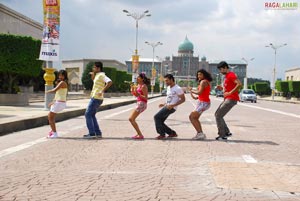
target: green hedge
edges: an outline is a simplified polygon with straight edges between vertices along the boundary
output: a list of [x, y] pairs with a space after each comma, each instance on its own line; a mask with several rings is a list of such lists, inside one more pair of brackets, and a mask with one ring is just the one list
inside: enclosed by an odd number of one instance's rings
[[289, 85], [288, 81], [276, 81], [275, 86], [275, 88], [279, 91], [283, 93], [283, 97], [287, 97], [288, 93], [290, 92], [289, 89]]
[[0, 74], [3, 79], [0, 88], [0, 93], [15, 93], [17, 90], [14, 90], [18, 84], [19, 80], [23, 78], [24, 76], [33, 78], [38, 77], [41, 71], [43, 61], [38, 60], [41, 44], [41, 40], [36, 40], [31, 37], [5, 34], [0, 34]]
[[[131, 81], [131, 74], [127, 74], [129, 73], [123, 71], [119, 71], [115, 68], [111, 67], [103, 67], [103, 70], [108, 77], [113, 81], [113, 85], [108, 89], [108, 92], [129, 92], [130, 88], [129, 84], [128, 84], [123, 81]], [[93, 82], [90, 77], [89, 72], [91, 72], [94, 64], [94, 62], [89, 62], [86, 67], [82, 75], [82, 82], [84, 86], [85, 89], [90, 90], [91, 90], [93, 86]]]
[[269, 91], [270, 87], [268, 83], [266, 82], [256, 82], [255, 84], [254, 82], [253, 88], [255, 92], [259, 95], [267, 95]]
[[291, 95], [298, 98], [300, 97], [300, 81], [288, 81], [289, 92], [291, 92]]

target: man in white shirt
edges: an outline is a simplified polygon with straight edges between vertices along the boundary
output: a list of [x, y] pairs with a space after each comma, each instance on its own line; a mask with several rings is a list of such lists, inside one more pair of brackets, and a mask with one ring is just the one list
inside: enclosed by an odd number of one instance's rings
[[183, 104], [181, 103], [185, 102], [185, 97], [184, 92], [175, 82], [174, 78], [172, 74], [168, 74], [164, 76], [164, 80], [167, 86], [167, 94], [166, 101], [164, 104], [160, 104], [159, 107], [161, 108], [159, 112], [154, 116], [155, 124], [157, 133], [160, 135], [155, 138], [159, 140], [167, 138], [165, 136], [167, 133], [169, 138], [176, 137], [177, 137], [177, 135], [175, 131], [170, 128], [164, 123], [168, 116], [176, 111], [178, 105]]

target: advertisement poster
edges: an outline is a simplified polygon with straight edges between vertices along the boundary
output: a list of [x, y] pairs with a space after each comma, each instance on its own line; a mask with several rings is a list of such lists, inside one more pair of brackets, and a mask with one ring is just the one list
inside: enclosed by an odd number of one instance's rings
[[132, 55], [132, 72], [135, 73], [137, 72], [139, 65], [139, 55]]
[[43, 29], [43, 35], [39, 59], [41, 60], [48, 61], [58, 61], [59, 59], [59, 45], [60, 23], [60, 0], [43, 0], [43, 14], [44, 18]]

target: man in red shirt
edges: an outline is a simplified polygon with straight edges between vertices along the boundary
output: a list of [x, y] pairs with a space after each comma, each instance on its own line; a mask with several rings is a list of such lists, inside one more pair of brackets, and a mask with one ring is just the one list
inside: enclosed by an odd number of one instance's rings
[[239, 89], [242, 85], [237, 76], [235, 73], [229, 71], [229, 66], [224, 60], [217, 65], [219, 72], [223, 74], [224, 78], [223, 87], [219, 85], [216, 87], [220, 90], [223, 90], [224, 94], [224, 100], [220, 105], [216, 111], [215, 114], [216, 121], [218, 129], [218, 134], [219, 136], [215, 139], [217, 140], [221, 140], [226, 141], [228, 137], [232, 135], [225, 121], [224, 120], [224, 116], [230, 111], [232, 107], [236, 105], [239, 100], [239, 95], [238, 93]]

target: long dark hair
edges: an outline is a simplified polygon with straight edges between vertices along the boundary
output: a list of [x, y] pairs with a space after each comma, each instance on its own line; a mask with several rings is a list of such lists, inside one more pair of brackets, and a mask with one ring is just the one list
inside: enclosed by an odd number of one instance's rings
[[140, 72], [139, 77], [141, 77], [144, 83], [144, 84], [149, 85], [150, 85], [150, 79], [148, 78], [147, 77], [145, 73], [141, 73]]
[[213, 80], [211, 74], [204, 69], [201, 69], [197, 71], [196, 76], [196, 81], [198, 82], [202, 80], [199, 80], [198, 75], [198, 73], [202, 73], [204, 75], [204, 79], [208, 80], [210, 82]]
[[60, 74], [64, 76], [64, 83], [65, 81], [67, 85], [68, 83], [68, 74], [66, 70], [60, 70], [58, 73], [59, 76]]

